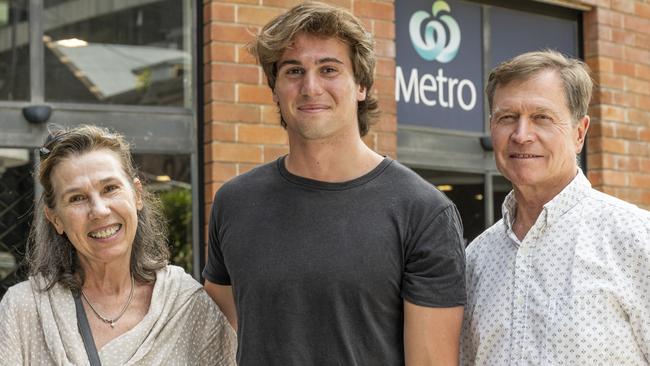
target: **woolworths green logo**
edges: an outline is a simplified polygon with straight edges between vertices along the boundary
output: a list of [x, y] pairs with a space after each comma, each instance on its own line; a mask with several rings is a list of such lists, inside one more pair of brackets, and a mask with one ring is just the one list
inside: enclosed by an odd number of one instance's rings
[[[415, 49], [422, 58], [428, 61], [435, 60], [442, 63], [447, 63], [453, 60], [457, 54], [461, 40], [461, 35], [459, 26], [455, 19], [445, 13], [452, 13], [449, 5], [444, 0], [438, 0], [433, 3], [431, 14], [421, 10], [414, 13], [411, 17], [409, 23], [409, 30], [410, 38]], [[433, 15], [433, 19], [428, 21], [424, 30], [424, 34], [421, 33], [421, 24]]]

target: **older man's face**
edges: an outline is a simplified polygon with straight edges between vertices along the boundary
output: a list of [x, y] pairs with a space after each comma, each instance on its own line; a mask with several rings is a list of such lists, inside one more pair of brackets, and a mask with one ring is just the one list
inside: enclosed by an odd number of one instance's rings
[[490, 122], [496, 162], [498, 170], [522, 192], [546, 192], [557, 194], [574, 178], [577, 170], [576, 156], [581, 151], [590, 119], [586, 117], [574, 124], [567, 104], [564, 89], [560, 78], [554, 70], [540, 72], [527, 80], [511, 82], [497, 87], [493, 100], [493, 109]]

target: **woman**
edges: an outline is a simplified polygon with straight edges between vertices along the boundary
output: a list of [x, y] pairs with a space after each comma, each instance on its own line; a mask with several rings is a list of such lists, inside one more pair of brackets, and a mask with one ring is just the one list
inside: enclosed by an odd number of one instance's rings
[[43, 365], [151, 365], [234, 365], [235, 335], [225, 317], [197, 283], [179, 267], [167, 265], [168, 254], [165, 225], [157, 201], [143, 189], [134, 169], [128, 145], [121, 136], [95, 126], [82, 126], [51, 133], [41, 150], [38, 178], [43, 190], [30, 235], [27, 258], [30, 269], [30, 279], [10, 288], [0, 304], [0, 365], [38, 364]]

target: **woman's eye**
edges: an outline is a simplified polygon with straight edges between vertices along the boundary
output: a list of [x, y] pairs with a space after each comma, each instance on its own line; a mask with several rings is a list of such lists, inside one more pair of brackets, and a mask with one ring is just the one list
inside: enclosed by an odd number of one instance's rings
[[74, 195], [69, 198], [69, 202], [79, 202], [85, 199], [86, 198], [82, 195]]

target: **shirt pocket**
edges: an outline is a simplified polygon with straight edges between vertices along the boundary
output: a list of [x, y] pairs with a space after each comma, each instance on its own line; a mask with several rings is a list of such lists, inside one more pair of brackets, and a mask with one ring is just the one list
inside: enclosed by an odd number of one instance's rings
[[628, 356], [631, 345], [635, 344], [627, 318], [614, 295], [604, 289], [581, 289], [565, 296], [554, 297], [549, 300], [545, 318], [545, 332], [542, 361], [544, 365], [615, 365], [632, 364]]

